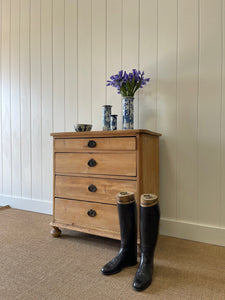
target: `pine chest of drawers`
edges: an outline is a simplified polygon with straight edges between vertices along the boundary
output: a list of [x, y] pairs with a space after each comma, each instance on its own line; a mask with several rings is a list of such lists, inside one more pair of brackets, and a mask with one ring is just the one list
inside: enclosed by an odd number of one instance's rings
[[119, 218], [118, 220], [116, 201], [116, 194], [122, 191], [130, 191], [135, 193], [138, 208], [140, 196], [143, 193], [159, 194], [159, 138], [160, 134], [146, 130], [124, 130], [120, 131], [104, 131], [61, 133], [52, 133], [53, 139], [54, 170], [53, 191], [53, 220], [50, 224], [53, 228], [51, 232], [53, 236], [59, 236], [61, 232], [59, 228], [64, 228], [117, 239], [120, 239]]

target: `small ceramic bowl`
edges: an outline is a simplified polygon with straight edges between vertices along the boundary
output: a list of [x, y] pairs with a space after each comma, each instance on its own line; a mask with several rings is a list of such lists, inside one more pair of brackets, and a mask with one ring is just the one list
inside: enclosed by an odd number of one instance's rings
[[76, 132], [78, 132], [91, 131], [92, 127], [92, 125], [90, 124], [77, 124], [73, 126], [75, 127], [74, 128]]

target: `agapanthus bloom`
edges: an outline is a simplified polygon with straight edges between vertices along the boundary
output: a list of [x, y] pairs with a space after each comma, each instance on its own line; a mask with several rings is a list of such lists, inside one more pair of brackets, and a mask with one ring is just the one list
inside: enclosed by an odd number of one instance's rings
[[117, 73], [119, 74], [114, 75], [109, 78], [112, 79], [107, 81], [107, 86], [112, 86], [116, 88], [117, 88], [118, 93], [122, 95], [122, 97], [126, 97], [128, 96], [133, 97], [135, 93], [139, 88], [143, 88], [144, 85], [148, 82], [149, 82], [150, 78], [144, 78], [144, 72], [138, 71], [135, 69], [133, 69], [132, 73], [127, 74], [127, 72], [122, 70]]

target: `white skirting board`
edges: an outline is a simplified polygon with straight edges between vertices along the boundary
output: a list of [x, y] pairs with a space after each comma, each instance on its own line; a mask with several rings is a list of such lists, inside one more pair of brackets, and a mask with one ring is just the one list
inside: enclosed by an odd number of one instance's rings
[[[225, 246], [225, 228], [212, 226], [201, 224], [186, 222], [179, 220], [161, 218], [160, 223], [160, 234], [194, 241], [201, 242], [223, 246]], [[48, 214], [52, 215], [52, 201], [33, 199], [21, 197], [13, 197], [5, 195], [0, 195], [0, 206], [9, 205], [14, 208], [31, 211], [41, 213]]]
[[9, 205], [13, 208], [30, 211], [41, 213], [48, 214], [52, 215], [52, 201], [43, 200], [27, 198], [23, 197], [14, 197], [0, 194], [0, 206]]
[[161, 218], [160, 227], [160, 234], [175, 237], [194, 241], [201, 242], [218, 245], [223, 246], [225, 246], [225, 228], [221, 227], [209, 226], [209, 225], [193, 223], [186, 222], [179, 220], [177, 220]]

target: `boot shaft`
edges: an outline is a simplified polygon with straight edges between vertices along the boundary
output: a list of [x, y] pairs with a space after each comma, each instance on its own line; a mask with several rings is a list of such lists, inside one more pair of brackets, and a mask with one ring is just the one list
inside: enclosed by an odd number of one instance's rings
[[142, 252], [144, 252], [148, 253], [154, 251], [157, 242], [159, 230], [160, 211], [158, 201], [158, 197], [154, 195], [146, 194], [142, 195], [141, 199], [140, 208], [140, 230], [141, 248]]
[[122, 192], [117, 195], [117, 206], [119, 218], [120, 227], [121, 241], [121, 248], [125, 247], [125, 248], [129, 247], [136, 248], [137, 242], [137, 209], [135, 200], [134, 195], [134, 193], [124, 192]]

